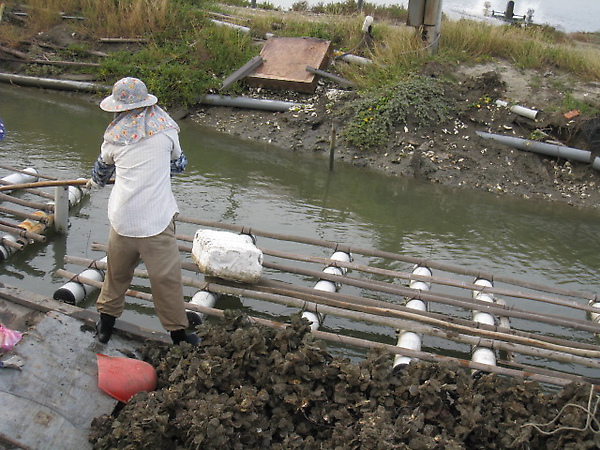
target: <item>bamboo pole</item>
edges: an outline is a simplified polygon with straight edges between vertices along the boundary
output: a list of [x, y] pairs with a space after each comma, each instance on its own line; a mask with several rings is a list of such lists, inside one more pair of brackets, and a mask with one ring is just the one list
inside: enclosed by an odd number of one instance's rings
[[[425, 311], [417, 311], [398, 305], [378, 300], [320, 291], [317, 293], [311, 288], [292, 286], [288, 284], [270, 280], [263, 280], [261, 286], [255, 285], [254, 287], [271, 292], [280, 293], [300, 298], [313, 300], [321, 304], [331, 301], [341, 300], [359, 306], [382, 308], [382, 312], [374, 314], [392, 314], [405, 317], [409, 316], [409, 320], [424, 321], [423, 317], [427, 317], [433, 320], [438, 320], [438, 324], [441, 328], [453, 330], [457, 326], [466, 327], [470, 330], [470, 334], [486, 336], [484, 332], [503, 332], [501, 327], [478, 323], [465, 319], [451, 317]], [[529, 342], [541, 341], [561, 347], [571, 347], [573, 351], [583, 356], [590, 356], [589, 351], [593, 352], [592, 355], [597, 355], [598, 347], [594, 345], [576, 342], [515, 330], [507, 330], [513, 335], [519, 336], [525, 339], [534, 339]], [[182, 269], [198, 272], [198, 267], [194, 264], [182, 262]], [[96, 242], [91, 245], [93, 250], [107, 251], [107, 246]], [[519, 317], [519, 310], [512, 310], [500, 308], [504, 315], [510, 314]], [[189, 246], [180, 245], [179, 250], [189, 252]], [[538, 315], [531, 317], [531, 313], [527, 313], [529, 320], [535, 321]], [[582, 326], [587, 327], [591, 322], [583, 321]], [[485, 309], [487, 302], [481, 306], [477, 306], [478, 309]], [[412, 299], [413, 290], [410, 290]], [[474, 302], [470, 298], [468, 302]], [[553, 322], [551, 317], [548, 321]], [[318, 272], [319, 276], [323, 272]], [[590, 326], [595, 329], [595, 325]]]
[[[474, 290], [517, 298], [539, 301], [566, 307], [600, 314], [600, 308], [589, 305], [554, 297], [542, 295], [492, 287], [484, 287], [475, 284], [439, 277], [419, 275], [406, 272], [401, 272], [342, 261], [334, 260], [328, 258], [302, 255], [269, 249], [259, 246], [258, 248], [266, 255], [273, 256], [279, 258], [312, 263], [319, 263], [329, 266], [340, 267], [377, 275], [382, 275], [400, 279], [421, 281], [465, 289], [470, 291]], [[193, 237], [185, 235], [177, 234], [176, 237], [181, 240], [188, 242], [193, 242]]]
[[469, 310], [475, 309], [482, 310], [493, 314], [526, 319], [574, 328], [595, 333], [600, 332], [600, 324], [590, 326], [590, 321], [565, 318], [536, 312], [535, 313], [513, 308], [508, 309], [501, 306], [479, 301], [472, 298], [463, 298], [451, 296], [443, 296], [415, 290], [407, 287], [393, 286], [382, 282], [361, 280], [347, 276], [342, 276], [330, 274], [267, 262], [263, 262], [263, 267], [270, 268], [276, 270], [328, 280], [334, 282], [368, 289], [409, 298], [417, 298], [427, 302], [436, 302], [455, 306]]
[[35, 209], [47, 211], [52, 212], [54, 211], [54, 205], [49, 203], [44, 203], [34, 202], [23, 200], [0, 192], [0, 201], [4, 201]]
[[25, 219], [29, 219], [44, 223], [48, 221], [47, 216], [43, 217], [42, 217], [38, 215], [28, 213], [21, 211], [11, 209], [0, 206], [0, 212], [13, 215], [13, 216]]
[[37, 182], [17, 184], [11, 184], [3, 186], [0, 186], [0, 191], [14, 190], [32, 188], [46, 187], [69, 186], [77, 186], [86, 185], [89, 179], [77, 179], [75, 180], [52, 180]]
[[[24, 189], [21, 191], [31, 194], [48, 199], [54, 199], [54, 197], [52, 194], [41, 191], [40, 191], [33, 189]], [[0, 185], [9, 186], [9, 185], [13, 185], [13, 183], [7, 182], [3, 181], [5, 180], [0, 180]]]
[[178, 215], [176, 220], [187, 223], [222, 229], [261, 236], [277, 240], [283, 240], [324, 247], [346, 252], [407, 262], [413, 264], [423, 265], [433, 269], [479, 277], [550, 293], [589, 300], [596, 300], [597, 295], [571, 290], [567, 290], [545, 285], [530, 282], [507, 276], [496, 276], [484, 272], [433, 261], [426, 258], [420, 258], [383, 251], [363, 248], [317, 239], [262, 231], [249, 227], [199, 219]]
[[470, 327], [471, 334], [477, 335], [481, 334], [479, 330], [492, 331], [509, 334], [509, 336], [520, 336], [526, 339], [532, 339], [531, 342], [540, 341], [556, 344], [560, 346], [597, 351], [599, 346], [591, 344], [568, 341], [563, 339], [535, 334], [519, 330], [506, 328], [473, 322], [472, 320], [446, 316], [439, 313], [424, 311], [416, 311], [403, 306], [372, 299], [361, 298], [339, 293], [315, 292], [314, 289], [292, 287], [288, 284], [274, 281], [263, 281], [261, 285], [254, 288], [267, 292], [273, 292], [291, 296], [305, 300], [318, 302], [322, 304], [327, 304], [327, 302], [339, 300], [353, 306], [348, 306], [349, 308], [368, 307], [381, 308], [387, 316], [402, 317], [421, 322], [429, 318], [441, 321], [440, 327], [454, 331], [454, 325]]
[[[214, 293], [248, 297], [267, 301], [271, 301], [301, 308], [311, 305], [315, 312], [330, 313], [355, 320], [362, 320], [399, 329], [407, 329], [414, 332], [426, 334], [471, 345], [484, 345], [491, 348], [515, 352], [532, 356], [548, 358], [558, 361], [600, 368], [600, 361], [591, 360], [587, 355], [591, 353], [600, 356], [600, 352], [584, 351], [563, 345], [549, 345], [545, 342], [528, 338], [519, 338], [509, 333], [502, 333], [498, 332], [491, 338], [485, 338], [470, 336], [475, 331], [473, 326], [467, 326], [460, 329], [454, 327], [452, 331], [442, 331], [412, 320], [414, 315], [407, 314], [409, 321], [396, 317], [390, 318], [390, 311], [384, 307], [377, 310], [375, 306], [361, 307], [339, 300], [331, 300], [323, 305], [322, 298], [316, 294], [311, 297], [299, 299], [290, 294], [282, 292], [276, 293], [259, 292], [249, 287], [235, 287], [214, 281], [204, 282], [188, 277], [183, 277], [183, 283], [202, 290], [206, 289]], [[66, 256], [65, 262], [83, 265], [89, 267], [92, 262], [100, 269], [106, 269], [107, 263], [100, 261], [94, 261], [82, 258]], [[133, 275], [144, 278], [149, 278], [146, 270], [136, 269]], [[445, 323], [445, 318], [437, 313], [437, 326]], [[497, 337], [500, 337], [513, 342], [508, 344]], [[462, 332], [468, 334], [458, 334], [457, 331]]]
[[0, 168], [10, 171], [24, 174], [37, 176], [38, 178], [42, 178], [50, 180], [58, 180], [58, 178], [50, 176], [43, 175], [38, 173], [33, 173], [26, 170], [17, 168], [10, 166], [2, 164], [0, 164]]
[[596, 308], [588, 305], [555, 297], [551, 297], [534, 293], [528, 293], [513, 290], [494, 287], [484, 287], [471, 283], [441, 277], [433, 276], [420, 275], [407, 272], [401, 272], [348, 262], [334, 260], [327, 258], [301, 255], [259, 247], [264, 254], [284, 259], [329, 265], [372, 274], [385, 276], [412, 281], [419, 281], [459, 288], [471, 291], [474, 290], [516, 298], [531, 300], [577, 309], [588, 312], [593, 312], [600, 313], [600, 308]]
[[460, 299], [428, 293], [404, 287], [394, 286], [373, 281], [365, 281], [350, 277], [330, 274], [267, 262], [263, 262], [263, 267], [286, 272], [309, 276], [334, 282], [368, 289], [409, 298], [416, 298], [428, 302], [434, 302], [451, 305], [470, 310], [475, 309], [493, 314], [525, 319], [573, 328], [593, 333], [600, 333], [600, 324], [592, 324], [588, 321], [583, 321], [534, 312], [525, 311], [513, 308], [507, 309], [498, 305], [494, 305], [471, 298]]
[[46, 241], [46, 237], [43, 235], [27, 231], [23, 229], [16, 226], [14, 227], [0, 224], [0, 231], [4, 231], [10, 234], [23, 237], [27, 239], [31, 239], [38, 242], [42, 242], [42, 243]]
[[[435, 313], [422, 312], [397, 305], [384, 304], [387, 306], [369, 305], [355, 302], [356, 297], [346, 296], [341, 296], [341, 301], [349, 300], [344, 306], [348, 308], [388, 317], [402, 318], [419, 322], [454, 332], [480, 336], [480, 339], [502, 340], [519, 344], [535, 346], [546, 350], [569, 353], [586, 358], [600, 358], [600, 351], [595, 347], [584, 349], [555, 344], [550, 342], [523, 336], [497, 326], [492, 326], [471, 322], [467, 324], [459, 323], [452, 318]], [[258, 285], [253, 285], [257, 289], [271, 291], [264, 285], [271, 285], [280, 293], [293, 296], [294, 290], [282, 290], [281, 282], [269, 281], [264, 281]], [[341, 295], [334, 293], [327, 293], [318, 296], [320, 303], [331, 304]], [[311, 293], [307, 293], [310, 299]]]
[[0, 245], [11, 247], [17, 250], [22, 250], [25, 246], [26, 244], [22, 242], [14, 242], [10, 240], [3, 237], [1, 238], [0, 239]]
[[526, 345], [500, 341], [495, 339], [485, 339], [465, 334], [461, 334], [454, 331], [446, 331], [409, 320], [391, 318], [365, 312], [361, 312], [348, 309], [348, 305], [339, 302], [338, 306], [329, 306], [297, 299], [279, 294], [271, 294], [263, 295], [259, 292], [247, 289], [230, 287], [217, 283], [209, 282], [204, 289], [223, 295], [239, 296], [258, 299], [296, 307], [317, 313], [334, 315], [357, 321], [363, 321], [383, 326], [387, 326], [397, 330], [402, 329], [457, 342], [471, 346], [480, 345], [494, 349], [508, 351], [541, 358], [572, 364], [578, 364], [589, 367], [596, 368], [600, 367], [600, 361], [595, 361], [586, 357], [581, 357], [570, 353], [566, 347], [564, 352], [546, 350], [530, 344]]
[[[520, 378], [524, 378], [559, 386], [564, 386], [570, 383], [572, 379], [568, 379], [529, 372], [478, 363], [454, 357], [439, 355], [421, 351], [411, 350], [387, 344], [377, 343], [372, 341], [315, 330], [310, 330], [315, 338], [357, 347], [371, 349], [380, 348], [390, 353], [433, 362], [453, 361], [466, 368]], [[102, 282], [80, 276], [58, 268], [56, 274], [67, 279], [74, 280], [101, 289]], [[218, 309], [187, 303], [186, 308], [211, 316], [223, 318], [224, 312]], [[289, 325], [264, 319], [248, 316], [249, 320], [257, 324], [277, 329], [283, 329]], [[149, 294], [129, 289], [125, 295], [151, 301], [153, 297]], [[600, 390], [600, 386], [596, 386], [595, 390]]]

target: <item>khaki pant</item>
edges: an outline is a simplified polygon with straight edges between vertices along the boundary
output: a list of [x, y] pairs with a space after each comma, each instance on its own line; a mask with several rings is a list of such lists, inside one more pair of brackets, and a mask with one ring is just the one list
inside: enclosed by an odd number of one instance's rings
[[150, 237], [138, 238], [121, 236], [111, 227], [109, 235], [108, 248], [108, 269], [96, 304], [98, 312], [108, 314], [115, 317], [120, 317], [123, 312], [125, 304], [125, 293], [131, 283], [134, 271], [141, 257], [149, 275], [155, 310], [164, 329], [168, 331], [183, 329], [188, 327], [188, 321], [184, 306], [180, 256], [176, 239], [174, 221], [160, 234]]

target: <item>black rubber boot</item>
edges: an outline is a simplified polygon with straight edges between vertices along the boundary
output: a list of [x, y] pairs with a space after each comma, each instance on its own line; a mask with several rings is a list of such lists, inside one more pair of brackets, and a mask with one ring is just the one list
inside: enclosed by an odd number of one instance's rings
[[188, 333], [183, 329], [179, 329], [181, 330], [171, 331], [170, 334], [172, 340], [175, 345], [181, 344], [182, 342], [186, 342], [196, 347], [200, 342], [200, 338], [196, 334], [192, 333]]
[[113, 316], [103, 313], [100, 314], [100, 319], [96, 326], [97, 338], [101, 343], [107, 343], [110, 339], [112, 335], [116, 318]]

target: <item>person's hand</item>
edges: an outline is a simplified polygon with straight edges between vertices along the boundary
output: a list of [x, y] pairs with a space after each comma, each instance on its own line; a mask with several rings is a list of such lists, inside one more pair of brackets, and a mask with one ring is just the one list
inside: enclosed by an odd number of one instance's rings
[[100, 185], [95, 182], [92, 178], [90, 178], [85, 185], [85, 189], [89, 190], [96, 189], [100, 189], [101, 187]]

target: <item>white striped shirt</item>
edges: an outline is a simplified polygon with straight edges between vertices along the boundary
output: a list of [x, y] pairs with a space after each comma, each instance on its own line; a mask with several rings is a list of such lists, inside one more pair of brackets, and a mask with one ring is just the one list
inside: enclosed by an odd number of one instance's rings
[[130, 145], [117, 145], [104, 141], [101, 148], [101, 157], [106, 164], [114, 164], [116, 168], [115, 184], [111, 193], [108, 206], [108, 215], [111, 225], [119, 235], [131, 237], [147, 237], [157, 235], [166, 229], [174, 215], [179, 211], [171, 189], [170, 170], [171, 160], [179, 158], [182, 154], [177, 131], [172, 129]]

